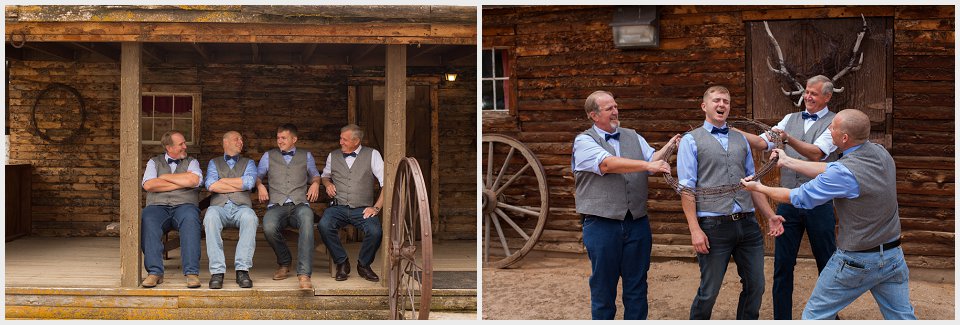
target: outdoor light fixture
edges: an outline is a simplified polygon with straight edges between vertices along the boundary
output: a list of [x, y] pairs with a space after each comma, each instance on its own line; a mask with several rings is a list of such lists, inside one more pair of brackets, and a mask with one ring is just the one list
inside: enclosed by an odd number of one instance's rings
[[657, 6], [649, 5], [647, 6], [618, 6], [615, 10], [612, 23], [610, 23], [613, 33], [615, 47], [619, 49], [654, 48], [659, 47], [659, 24], [657, 18]]
[[450, 72], [448, 73], [444, 73], [444, 79], [448, 81], [449, 82], [453, 82], [457, 80], [458, 74], [456, 73]]

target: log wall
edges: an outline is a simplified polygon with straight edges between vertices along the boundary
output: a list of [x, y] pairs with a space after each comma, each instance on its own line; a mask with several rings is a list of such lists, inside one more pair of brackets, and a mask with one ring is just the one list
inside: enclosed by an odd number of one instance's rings
[[[532, 149], [544, 165], [550, 186], [551, 210], [537, 249], [584, 253], [579, 220], [574, 208], [574, 183], [569, 161], [574, 136], [591, 125], [583, 110], [583, 101], [593, 90], [604, 89], [616, 94], [622, 125], [637, 130], [657, 149], [672, 135], [702, 124], [703, 114], [698, 105], [704, 89], [712, 85], [725, 85], [732, 93], [731, 115], [752, 116], [747, 107], [746, 34], [745, 21], [789, 19], [809, 19], [869, 16], [894, 18], [893, 56], [893, 145], [891, 149], [898, 167], [898, 193], [905, 250], [912, 265], [947, 267], [954, 266], [954, 48], [954, 8], [950, 6], [792, 7], [768, 6], [659, 6], [660, 45], [657, 49], [619, 50], [614, 47], [610, 24], [613, 8], [588, 6], [546, 7], [483, 8], [482, 48], [505, 47], [511, 52], [518, 95], [516, 110], [509, 113], [483, 112], [483, 132], [513, 135]], [[649, 205], [655, 245], [668, 254], [691, 251], [688, 231], [677, 196], [660, 177], [651, 177]]]

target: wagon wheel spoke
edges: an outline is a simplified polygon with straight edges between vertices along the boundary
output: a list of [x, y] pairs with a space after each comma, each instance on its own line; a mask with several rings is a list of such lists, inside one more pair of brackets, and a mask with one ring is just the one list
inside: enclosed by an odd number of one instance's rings
[[494, 224], [504, 251], [506, 257], [511, 255], [508, 245], [500, 224], [497, 217], [496, 219], [495, 216], [492, 220]]
[[530, 238], [521, 227], [520, 227], [514, 222], [500, 209], [496, 209], [495, 212], [498, 215], [507, 223], [518, 233], [525, 239], [523, 240], [529, 240]]
[[504, 174], [506, 174], [508, 168], [513, 155], [515, 151], [515, 148], [511, 147], [504, 161], [503, 165], [500, 170], [493, 184], [489, 188], [493, 190], [496, 190], [499, 183]]
[[506, 203], [501, 202], [497, 202], [497, 207], [500, 208], [505, 209], [535, 217], [540, 215], [540, 212], [535, 211], [528, 209], [523, 208], [516, 206], [510, 205]]
[[[493, 216], [490, 214], [485, 214], [483, 228], [484, 226], [484, 243], [483, 252], [489, 252], [490, 246], [490, 220]], [[489, 254], [484, 254], [484, 264], [489, 260]]]
[[530, 163], [527, 163], [523, 168], [515, 174], [506, 182], [499, 188], [495, 189], [496, 195], [500, 195], [504, 189], [508, 187], [522, 174], [528, 169], [531, 167]]
[[492, 175], [493, 169], [494, 143], [489, 141], [488, 148], [488, 160], [486, 169], [487, 173], [485, 183], [486, 188], [491, 188]]

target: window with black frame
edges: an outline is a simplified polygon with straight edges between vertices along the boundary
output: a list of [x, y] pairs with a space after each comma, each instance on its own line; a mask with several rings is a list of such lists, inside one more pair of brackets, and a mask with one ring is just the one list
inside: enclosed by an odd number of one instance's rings
[[511, 67], [507, 49], [503, 48], [489, 48], [483, 49], [482, 58], [482, 111], [507, 111], [511, 109], [510, 105], [511, 101], [512, 93]]

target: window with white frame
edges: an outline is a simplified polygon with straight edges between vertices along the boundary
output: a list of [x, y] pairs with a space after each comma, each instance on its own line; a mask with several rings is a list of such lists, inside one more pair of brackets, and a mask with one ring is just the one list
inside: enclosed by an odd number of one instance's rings
[[508, 49], [502, 48], [488, 48], [483, 50], [482, 55], [482, 110], [487, 111], [508, 111], [510, 107], [512, 92], [511, 68], [508, 53]]
[[200, 93], [171, 93], [143, 92], [141, 98], [141, 105], [142, 109], [140, 121], [141, 139], [143, 144], [159, 144], [164, 133], [171, 130], [176, 130], [183, 134], [188, 145], [198, 144], [199, 130], [200, 104]]

